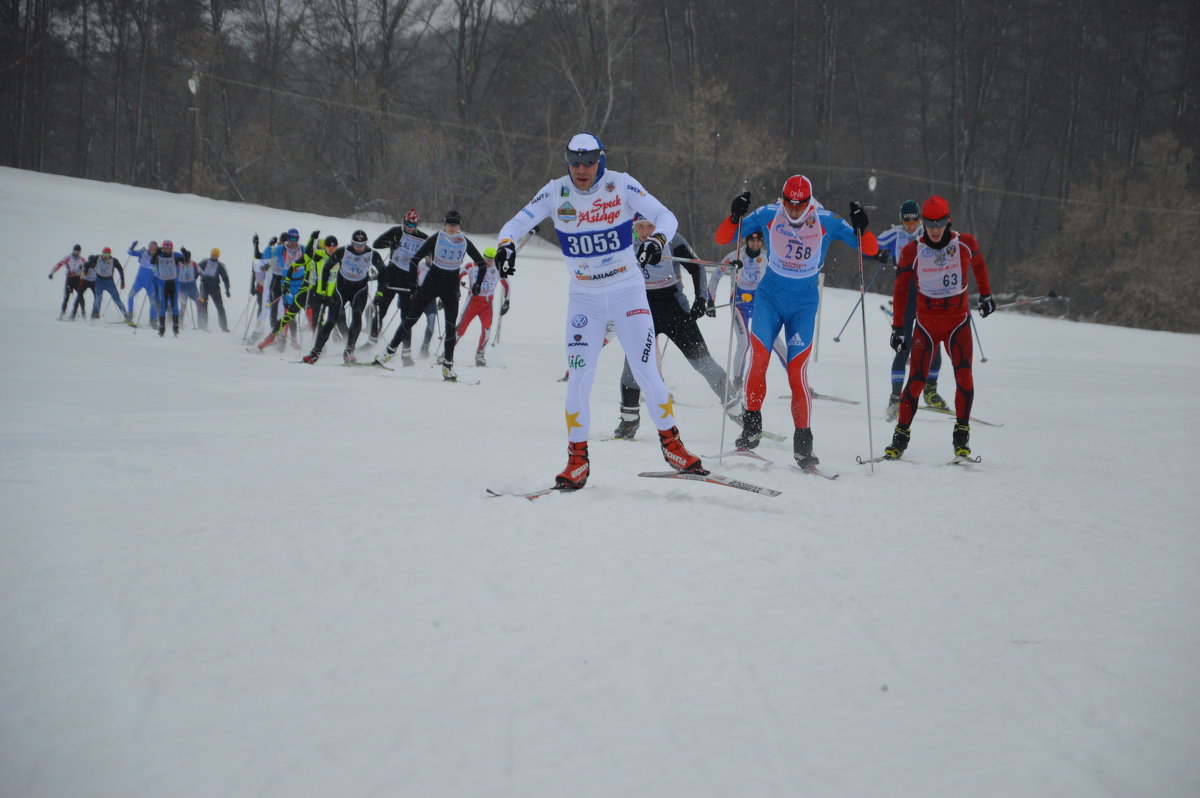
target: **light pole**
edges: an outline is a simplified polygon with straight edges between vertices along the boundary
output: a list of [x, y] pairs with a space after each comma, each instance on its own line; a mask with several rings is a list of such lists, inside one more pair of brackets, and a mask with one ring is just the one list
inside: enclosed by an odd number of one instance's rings
[[198, 99], [197, 95], [200, 81], [199, 75], [195, 73], [187, 80], [187, 85], [193, 97], [193, 103], [189, 110], [193, 112], [194, 123], [192, 129], [188, 176], [186, 187], [186, 193], [193, 193], [193, 183], [199, 136]]

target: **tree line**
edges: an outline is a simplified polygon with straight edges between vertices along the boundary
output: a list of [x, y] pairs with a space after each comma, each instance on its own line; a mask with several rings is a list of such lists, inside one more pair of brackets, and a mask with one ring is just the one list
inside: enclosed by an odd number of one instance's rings
[[[678, 214], [682, 231], [705, 257], [720, 255], [710, 236], [733, 195], [748, 188], [756, 202], [772, 201], [788, 174], [806, 173], [825, 206], [845, 215], [851, 199], [869, 206], [875, 231], [894, 223], [900, 202], [939, 193], [950, 201], [956, 225], [981, 239], [998, 292], [1069, 295], [1074, 318], [1161, 329], [1200, 332], [1200, 277], [1192, 262], [1200, 247], [1200, 178], [1192, 151], [1200, 139], [1200, 4], [1174, 0], [944, 0], [924, 5], [856, 0], [284, 0], [3, 0], [0, 155], [4, 165], [333, 215], [393, 222], [414, 204], [431, 220], [452, 206], [464, 214], [468, 229], [496, 229], [562, 167], [561, 148], [571, 134], [586, 129], [605, 140], [610, 167], [631, 172]], [[858, 263], [844, 252], [830, 260], [828, 283], [858, 286]]]

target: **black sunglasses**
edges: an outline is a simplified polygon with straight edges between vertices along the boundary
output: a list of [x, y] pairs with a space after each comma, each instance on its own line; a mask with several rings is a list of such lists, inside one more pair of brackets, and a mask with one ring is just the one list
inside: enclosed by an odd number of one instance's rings
[[596, 150], [588, 150], [590, 151], [572, 152], [567, 152], [565, 155], [567, 165], [571, 167], [589, 167], [598, 163], [602, 155], [602, 151]]

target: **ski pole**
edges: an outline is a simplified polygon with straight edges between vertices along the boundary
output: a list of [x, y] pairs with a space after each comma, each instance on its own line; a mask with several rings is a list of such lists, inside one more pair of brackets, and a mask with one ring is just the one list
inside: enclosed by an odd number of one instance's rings
[[[502, 312], [498, 312], [495, 318], [494, 331], [492, 335], [491, 344], [493, 348], [499, 343], [503, 316]], [[507, 301], [507, 291], [503, 279], [497, 282], [497, 288], [501, 295], [501, 303], [497, 306], [502, 311], [504, 301]]]
[[[398, 318], [402, 316], [399, 300], [397, 297], [397, 307], [396, 312], [392, 314], [391, 320], [387, 322], [386, 326], [382, 330], [380, 334], [380, 340], [390, 340], [388, 334]], [[409, 289], [405, 288], [401, 288], [396, 291], [408, 293]]]
[[[868, 421], [869, 455], [872, 462], [874, 458], [871, 402], [871, 392], [870, 388], [865, 305], [865, 292], [862, 243], [862, 237], [860, 232], [855, 230], [858, 241], [857, 251], [860, 283], [860, 296], [858, 304], [861, 310], [864, 357], [864, 370], [866, 393], [866, 406]], [[871, 462], [871, 473], [874, 474], [874, 463]]]
[[984, 353], [973, 313], [972, 314], [969, 309], [969, 316], [974, 334], [975, 338], [975, 343], [979, 350], [981, 363], [986, 363], [988, 360]]
[[819, 361], [819, 350], [820, 332], [823, 303], [821, 299], [823, 295], [823, 291], [825, 276], [823, 269], [818, 273], [818, 300], [813, 339], [813, 352], [812, 359], [814, 363]]
[[237, 326], [241, 326], [242, 319], [248, 311], [250, 306], [253, 302], [253, 295], [247, 299], [247, 302], [243, 309], [241, 313], [237, 318], [233, 326], [236, 329]]
[[[848, 325], [858, 307], [858, 303], [861, 303], [865, 297], [865, 289], [869, 289], [873, 284], [882, 270], [885, 263], [881, 262], [875, 273], [869, 282], [867, 282], [865, 288], [848, 316], [846, 321], [836, 337], [832, 338], [834, 342], [840, 342], [840, 337]], [[861, 274], [860, 276], [860, 286], [862, 285]]]
[[1011, 302], [997, 306], [996, 310], [1006, 309], [1039, 303], [1051, 299], [1059, 297], [1055, 291], [1051, 291], [1046, 295], [1024, 299]]
[[[729, 391], [730, 387], [729, 372], [732, 366], [732, 351], [734, 336], [734, 326], [738, 312], [735, 305], [731, 311], [730, 329], [727, 342], [727, 355], [725, 388], [722, 406], [722, 421], [719, 452], [724, 453], [725, 449], [724, 442], [728, 413], [724, 411], [729, 402]], [[738, 275], [738, 270], [736, 266], [730, 276], [731, 282], [730, 305], [733, 306], [736, 298]], [[742, 237], [741, 217], [738, 221], [737, 242], [735, 248], [735, 260], [740, 263], [740, 256]], [[743, 191], [745, 191], [747, 181], [743, 181]], [[723, 463], [723, 458], [719, 457], [718, 461]], [[723, 267], [724, 263], [718, 266]]]
[[[492, 339], [491, 346], [494, 348], [500, 341], [500, 336], [502, 325], [503, 313], [496, 318], [495, 328]], [[538, 233], [540, 229], [540, 225], [536, 225], [517, 243], [516, 250], [518, 253], [531, 238], [534, 234]], [[508, 294], [507, 287], [506, 289], [501, 281], [499, 286], [503, 289], [506, 300]], [[504, 280], [503, 275], [500, 280]]]
[[[691, 263], [706, 266], [720, 267], [727, 264], [688, 257], [681, 257], [665, 254], [663, 254], [660, 260], [684, 263]], [[740, 241], [739, 239], [738, 248], [740, 253]]]

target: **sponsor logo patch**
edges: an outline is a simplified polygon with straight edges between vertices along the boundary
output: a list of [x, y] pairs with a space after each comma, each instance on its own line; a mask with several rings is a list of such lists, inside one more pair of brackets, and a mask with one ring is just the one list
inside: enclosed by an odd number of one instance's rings
[[586, 315], [582, 314], [577, 314], [570, 321], [571, 325], [577, 329], [585, 327], [588, 323], [588, 319]]
[[578, 214], [577, 219], [577, 224], [594, 223], [615, 224], [621, 213], [621, 197], [617, 195], [609, 199], [598, 198], [593, 202], [592, 207]]
[[641, 361], [644, 363], [648, 363], [652, 352], [654, 351], [655, 334], [653, 328], [648, 332], [648, 336], [641, 356]]
[[580, 369], [586, 367], [586, 360], [580, 355], [570, 355], [568, 359], [568, 367], [571, 369]]
[[645, 314], [646, 315], [650, 315], [649, 309], [645, 308], [638, 308], [627, 311], [626, 316], [629, 317]]
[[570, 222], [575, 220], [578, 214], [576, 210], [569, 202], [564, 203], [558, 208], [557, 215], [560, 220], [564, 222]]
[[606, 279], [622, 273], [626, 271], [626, 267], [622, 266], [621, 267], [604, 272], [591, 275], [587, 274], [581, 270], [576, 270], [575, 275], [577, 279], [582, 281]]

